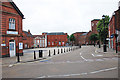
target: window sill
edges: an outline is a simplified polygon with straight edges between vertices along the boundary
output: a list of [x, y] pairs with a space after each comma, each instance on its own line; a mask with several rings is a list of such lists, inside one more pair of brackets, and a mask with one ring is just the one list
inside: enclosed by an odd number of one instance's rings
[[17, 31], [14, 29], [8, 29], [8, 31]]

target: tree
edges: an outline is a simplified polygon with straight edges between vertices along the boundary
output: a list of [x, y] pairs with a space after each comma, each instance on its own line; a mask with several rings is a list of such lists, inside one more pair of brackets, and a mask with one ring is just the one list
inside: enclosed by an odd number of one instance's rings
[[70, 42], [70, 37], [71, 36], [67, 35], [68, 45]]
[[108, 26], [110, 18], [109, 16], [105, 16], [104, 20], [102, 19], [98, 22], [97, 26], [97, 30], [99, 33], [99, 38], [103, 43], [104, 39], [105, 38], [106, 38], [108, 34]]
[[70, 41], [72, 42], [72, 46], [75, 40], [74, 34], [71, 34], [69, 38], [70, 38]]
[[68, 41], [70, 37], [68, 34], [67, 37]]
[[95, 43], [98, 39], [98, 34], [91, 34], [91, 37], [90, 35], [89, 40], [94, 42], [94, 47], [95, 45]]

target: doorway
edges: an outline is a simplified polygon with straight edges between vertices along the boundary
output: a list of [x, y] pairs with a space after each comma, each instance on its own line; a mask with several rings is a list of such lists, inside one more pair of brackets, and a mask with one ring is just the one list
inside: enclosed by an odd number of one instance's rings
[[16, 55], [16, 51], [15, 48], [16, 50], [15, 46], [16, 48], [15, 41], [16, 40], [10, 40], [9, 43], [9, 51], [10, 57], [14, 57]]

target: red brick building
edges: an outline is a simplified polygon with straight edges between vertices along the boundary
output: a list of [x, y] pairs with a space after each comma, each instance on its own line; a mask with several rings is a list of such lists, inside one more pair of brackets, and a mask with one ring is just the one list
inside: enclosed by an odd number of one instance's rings
[[97, 26], [98, 22], [100, 19], [95, 19], [91, 21], [91, 25], [92, 33], [97, 34], [98, 34], [97, 30]]
[[30, 32], [30, 31], [29, 29], [27, 33], [27, 31], [23, 31], [23, 49], [27, 49], [35, 47], [32, 45], [34, 44], [33, 41], [33, 36]]
[[75, 40], [75, 45], [85, 45], [86, 43], [85, 44], [87, 32], [76, 32], [75, 34], [74, 32]]
[[37, 48], [43, 48], [47, 47], [47, 37], [46, 36], [48, 35], [34, 35], [34, 47]]
[[66, 45], [68, 41], [67, 37], [67, 33], [59, 32], [55, 33], [43, 33], [47, 35], [47, 47], [51, 47], [62, 46], [66, 46]]
[[117, 45], [118, 43], [118, 51], [120, 51], [120, 6], [119, 9], [113, 13], [113, 14], [110, 20], [109, 26], [108, 30], [109, 28], [109, 39], [110, 37], [109, 42], [109, 48], [111, 48], [115, 50], [116, 48], [116, 39], [114, 35], [114, 34], [118, 34], [117, 43], [118, 41]]
[[24, 18], [24, 16], [14, 2], [2, 2], [1, 4], [0, 2], [0, 6], [2, 10], [1, 9], [2, 13], [1, 11], [2, 18], [0, 19], [2, 19], [1, 28], [0, 27], [1, 35], [0, 33], [1, 37], [0, 37], [1, 39], [1, 45], [2, 53], [1, 57], [12, 57], [17, 55], [18, 54], [23, 55], [23, 48], [22, 33], [22, 21]]
[[86, 36], [86, 44], [90, 45], [94, 43], [95, 42], [90, 41], [89, 38], [92, 34], [98, 34], [97, 27], [97, 25], [100, 19], [93, 19], [91, 22], [91, 32], [90, 30]]
[[89, 31], [86, 36], [86, 40], [84, 41], [86, 41], [86, 45], [90, 45], [94, 43], [93, 42], [89, 40], [89, 37], [93, 34], [92, 31]]

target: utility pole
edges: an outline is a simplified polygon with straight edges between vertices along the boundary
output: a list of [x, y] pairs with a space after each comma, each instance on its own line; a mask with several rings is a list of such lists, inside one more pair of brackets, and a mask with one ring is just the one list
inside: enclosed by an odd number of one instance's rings
[[103, 51], [106, 52], [107, 52], [106, 45], [106, 38], [105, 25], [105, 16], [103, 15], [102, 17], [103, 21], [104, 33], [104, 38]]

